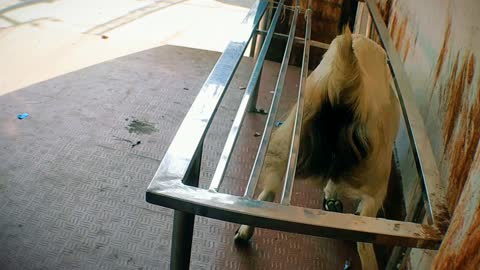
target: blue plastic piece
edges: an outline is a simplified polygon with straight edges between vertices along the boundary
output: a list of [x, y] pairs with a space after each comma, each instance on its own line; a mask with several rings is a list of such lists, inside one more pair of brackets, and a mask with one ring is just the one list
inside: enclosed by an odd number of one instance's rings
[[23, 113], [21, 114], [20, 114], [16, 117], [21, 120], [26, 118], [30, 115], [27, 113]]

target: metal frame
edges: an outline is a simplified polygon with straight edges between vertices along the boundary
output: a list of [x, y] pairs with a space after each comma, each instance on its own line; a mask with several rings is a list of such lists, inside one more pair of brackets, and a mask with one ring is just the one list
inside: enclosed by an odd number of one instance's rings
[[[422, 118], [414, 102], [411, 88], [399, 57], [392, 44], [386, 27], [373, 0], [365, 0], [372, 19], [387, 53], [397, 92], [406, 122], [419, 174], [424, 184], [429, 212], [433, 221], [431, 225], [338, 213], [289, 205], [293, 186], [303, 110], [303, 92], [308, 72], [309, 49], [313, 42], [310, 38], [311, 20], [311, 5], [305, 10], [306, 22], [305, 39], [300, 40], [304, 45], [303, 60], [294, 128], [284, 185], [280, 204], [252, 199], [266, 152], [285, 78], [293, 42], [301, 39], [295, 37], [296, 19], [300, 11], [298, 0], [293, 10], [294, 14], [280, 71], [262, 139], [244, 196], [236, 196], [217, 192], [220, 186], [248, 106], [255, 102], [261, 70], [271, 39], [276, 36], [285, 37], [274, 32], [284, 1], [279, 1], [267, 31], [257, 30], [260, 26], [266, 27], [267, 23], [259, 24], [270, 3], [264, 0], [257, 0], [241, 25], [235, 30], [238, 36], [230, 42], [207, 79], [178, 130], [146, 192], [146, 202], [175, 209], [171, 259], [171, 269], [187, 269], [189, 264], [194, 221], [194, 216], [199, 215], [226, 221], [283, 231], [333, 238], [398, 246], [437, 249], [442, 241], [448, 219], [445, 204], [445, 196], [431, 147]], [[204, 138], [225, 92], [252, 36], [262, 35], [260, 43], [255, 37], [251, 42], [263, 45], [256, 55], [256, 62], [246, 90], [241, 102], [211, 183], [209, 189], [198, 188], [198, 182]]]

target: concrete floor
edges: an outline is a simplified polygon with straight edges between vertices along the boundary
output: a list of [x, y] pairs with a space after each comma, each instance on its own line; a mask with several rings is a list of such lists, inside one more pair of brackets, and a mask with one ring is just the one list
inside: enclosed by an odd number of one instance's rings
[[94, 0], [26, 0], [20, 1], [0, 0], [0, 95], [63, 74], [88, 66], [121, 56], [167, 44], [216, 51], [222, 51], [230, 39], [232, 31], [228, 31], [242, 21], [254, 0], [104, 0], [100, 1]]
[[[166, 45], [80, 70], [0, 96], [0, 233], [0, 265], [5, 269], [168, 269], [171, 237], [172, 210], [145, 203], [145, 191], [180, 123], [219, 55], [218, 53]], [[360, 264], [353, 243], [259, 229], [249, 247], [239, 247], [233, 244], [233, 235], [237, 225], [200, 217], [196, 219], [191, 269], [342, 269], [345, 260], [351, 258], [356, 266]], [[239, 87], [244, 86], [252, 67], [251, 59], [244, 59], [227, 93], [206, 139], [202, 164], [201, 185], [206, 186], [211, 178], [230, 125], [243, 92]], [[260, 130], [266, 116], [253, 114], [246, 118], [222, 191], [228, 193], [240, 195], [245, 188], [248, 171], [252, 164], [260, 137], [253, 137], [254, 133]], [[316, 208], [321, 208], [321, 188], [307, 182], [300, 182], [294, 186], [293, 204]], [[268, 62], [265, 67], [259, 100], [262, 108], [269, 103], [279, 65]], [[288, 74], [286, 89], [295, 89], [299, 70], [293, 67]], [[295, 101], [293, 91], [287, 91], [280, 107], [280, 115]], [[29, 112], [31, 116], [23, 120], [15, 119], [18, 112]], [[136, 125], [139, 121], [149, 128], [139, 129]], [[142, 141], [139, 145], [132, 147], [136, 141]]]

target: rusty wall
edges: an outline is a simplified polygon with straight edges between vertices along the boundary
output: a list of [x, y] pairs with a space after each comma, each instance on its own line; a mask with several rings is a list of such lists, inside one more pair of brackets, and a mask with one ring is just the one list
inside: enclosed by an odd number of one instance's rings
[[[330, 43], [338, 34], [337, 28], [340, 21], [343, 0], [312, 0], [312, 16], [311, 39], [319, 42]], [[273, 39], [271, 48], [269, 50], [268, 59], [274, 61], [281, 62], [286, 41], [284, 40]], [[325, 50], [311, 46], [309, 68], [314, 69], [320, 62]], [[303, 53], [303, 44], [295, 44], [291, 56], [290, 65], [301, 66]], [[290, 28], [290, 22], [293, 12], [285, 12], [276, 29], [276, 32], [287, 34]], [[298, 18], [295, 35], [299, 37], [304, 37], [305, 33], [305, 19], [303, 13], [298, 16]], [[307, 6], [307, 0], [301, 0], [300, 5], [304, 10]], [[295, 0], [286, 0], [285, 5], [290, 6], [295, 4]]]
[[424, 118], [441, 173], [442, 180], [447, 188], [447, 205], [453, 215], [452, 222], [443, 244], [434, 262], [434, 269], [476, 269], [480, 264], [480, 152], [478, 147], [480, 140], [480, 11], [480, 1], [476, 0], [455, 1], [451, 0], [401, 0], [393, 1], [382, 0], [379, 6], [386, 21], [395, 45], [403, 61], [414, 91], [417, 103]]

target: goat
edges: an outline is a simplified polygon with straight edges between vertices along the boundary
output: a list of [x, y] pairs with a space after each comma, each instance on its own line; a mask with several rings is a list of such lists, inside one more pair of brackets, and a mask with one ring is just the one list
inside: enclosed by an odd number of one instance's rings
[[[390, 89], [386, 52], [379, 45], [364, 36], [352, 34], [347, 26], [342, 34], [335, 38], [320, 63], [307, 79], [299, 152], [296, 176], [321, 181], [324, 185], [324, 206], [325, 210], [341, 212], [342, 208], [338, 200], [340, 196], [354, 200], [361, 200], [356, 211], [363, 216], [375, 217], [382, 205], [386, 195], [391, 167], [391, 160], [393, 153], [393, 145], [397, 134], [400, 118], [400, 109], [397, 97]], [[273, 132], [260, 177], [263, 188], [258, 200], [273, 201], [282, 184], [283, 177], [285, 173], [291, 137], [295, 116], [295, 105], [283, 124]], [[363, 269], [379, 269], [372, 244], [357, 242], [357, 248]], [[253, 226], [241, 225], [235, 236], [236, 240], [248, 241], [254, 233]]]

